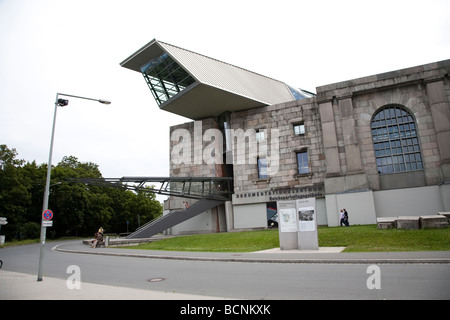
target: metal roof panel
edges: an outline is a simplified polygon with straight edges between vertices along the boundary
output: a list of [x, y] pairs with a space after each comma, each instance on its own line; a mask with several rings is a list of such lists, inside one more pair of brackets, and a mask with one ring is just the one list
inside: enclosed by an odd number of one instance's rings
[[226, 111], [237, 111], [267, 105], [271, 105], [296, 100], [285, 83], [239, 67], [154, 39], [123, 61], [120, 66], [142, 73], [141, 67], [166, 53], [196, 80], [195, 85], [189, 87], [175, 95], [160, 105], [161, 109], [194, 119], [199, 119], [209, 116], [216, 116]]
[[247, 70], [188, 50], [159, 41], [162, 48], [175, 59], [197, 80], [202, 83], [261, 102], [269, 105], [289, 101], [294, 99], [285, 83]]

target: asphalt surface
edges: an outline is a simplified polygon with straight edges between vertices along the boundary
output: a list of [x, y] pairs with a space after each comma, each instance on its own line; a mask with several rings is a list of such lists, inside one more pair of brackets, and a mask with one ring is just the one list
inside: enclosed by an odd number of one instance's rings
[[[113, 248], [91, 248], [78, 241], [46, 243], [46, 262], [43, 282], [36, 281], [37, 259], [39, 244], [17, 248], [11, 247], [0, 249], [0, 258], [5, 262], [0, 274], [0, 300], [21, 299], [35, 299], [39, 300], [58, 299], [83, 300], [101, 299], [112, 300], [137, 299], [148, 300], [269, 299], [334, 299], [341, 297], [345, 299], [450, 299], [450, 251], [428, 252], [341, 253], [342, 248], [321, 248], [317, 251], [282, 251], [275, 249], [249, 253], [224, 253], [157, 251]], [[381, 265], [383, 290], [368, 290], [366, 284], [368, 265]], [[82, 290], [71, 289], [70, 274], [65, 271], [68, 264], [79, 264], [82, 269]]]

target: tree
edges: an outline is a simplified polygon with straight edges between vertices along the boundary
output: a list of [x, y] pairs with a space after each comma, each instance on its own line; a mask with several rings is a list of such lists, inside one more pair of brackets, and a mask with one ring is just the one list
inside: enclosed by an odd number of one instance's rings
[[129, 217], [130, 225], [129, 224], [130, 230], [135, 230], [141, 225], [146, 223], [156, 218], [162, 214], [163, 208], [160, 202], [156, 200], [156, 194], [144, 191], [137, 191], [130, 199], [128, 203], [128, 210], [130, 213]]
[[77, 236], [87, 233], [86, 226], [88, 219], [88, 207], [89, 189], [85, 184], [79, 183], [63, 183], [66, 178], [79, 178], [83, 177], [96, 178], [100, 178], [101, 174], [98, 169], [98, 165], [89, 162], [85, 163], [78, 162], [78, 158], [72, 156], [65, 156], [53, 170], [52, 177], [53, 181], [50, 188], [49, 207], [55, 213], [53, 230], [59, 236], [64, 236], [73, 235]]
[[16, 149], [10, 149], [5, 145], [0, 145], [0, 213], [8, 218], [8, 223], [9, 223], [7, 235], [8, 236], [15, 234], [19, 238], [23, 232], [22, 227], [27, 221], [27, 209], [31, 204], [30, 181], [22, 172], [21, 167], [25, 161], [16, 159], [17, 153]]
[[81, 162], [74, 156], [65, 157], [55, 168], [52, 176], [54, 180], [62, 182], [51, 189], [50, 202], [49, 207], [55, 211], [54, 225], [57, 235], [92, 235], [101, 226], [109, 233], [122, 233], [128, 230], [135, 230], [139, 225], [147, 222], [161, 215], [163, 210], [162, 204], [156, 200], [156, 194], [145, 192], [135, 192], [115, 187], [103, 187], [78, 183], [63, 183], [66, 178], [103, 178], [97, 164], [90, 162]]
[[[65, 156], [52, 170], [49, 200], [49, 208], [54, 212], [53, 225], [47, 232], [47, 236], [92, 236], [101, 225], [109, 233], [120, 233], [126, 231], [128, 220], [130, 232], [138, 227], [139, 221], [143, 224], [162, 214], [162, 206], [154, 194], [145, 192], [133, 192], [125, 189], [87, 185], [83, 183], [67, 183], [66, 178], [101, 178], [102, 175], [97, 164], [90, 162], [80, 162], [75, 156]], [[35, 237], [40, 225], [42, 214], [42, 205], [47, 168], [46, 164], [37, 165], [35, 161], [30, 163], [16, 158], [18, 154], [16, 149], [10, 149], [5, 145], [0, 145], [0, 214], [7, 217], [9, 222], [6, 228], [2, 228], [1, 232], [7, 235], [8, 239], [14, 238]]]

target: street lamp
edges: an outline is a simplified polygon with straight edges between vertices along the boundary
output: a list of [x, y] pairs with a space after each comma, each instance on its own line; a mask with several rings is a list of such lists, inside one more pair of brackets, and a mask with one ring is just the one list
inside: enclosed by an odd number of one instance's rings
[[[95, 99], [84, 97], [59, 93], [57, 93], [55, 103], [53, 122], [48, 163], [47, 172], [46, 182], [43, 200], [43, 206], [42, 213], [48, 210], [49, 194], [50, 184], [51, 168], [55, 127], [57, 111], [57, 106], [63, 107], [68, 105], [69, 101], [66, 99], [59, 98], [60, 96], [77, 98], [87, 100], [96, 101], [103, 104], [111, 104], [111, 102], [107, 100], [99, 99]], [[42, 281], [42, 266], [46, 236], [46, 228], [44, 225], [44, 219], [45, 218], [41, 217], [41, 233], [40, 237], [41, 245], [40, 250], [39, 261], [38, 276], [37, 281]]]

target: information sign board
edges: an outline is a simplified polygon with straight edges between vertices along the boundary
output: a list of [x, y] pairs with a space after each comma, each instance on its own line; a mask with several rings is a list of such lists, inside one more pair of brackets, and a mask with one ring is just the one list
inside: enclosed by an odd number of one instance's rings
[[53, 225], [53, 221], [48, 221], [44, 220], [43, 222], [42, 220], [42, 226], [45, 227], [52, 227]]

